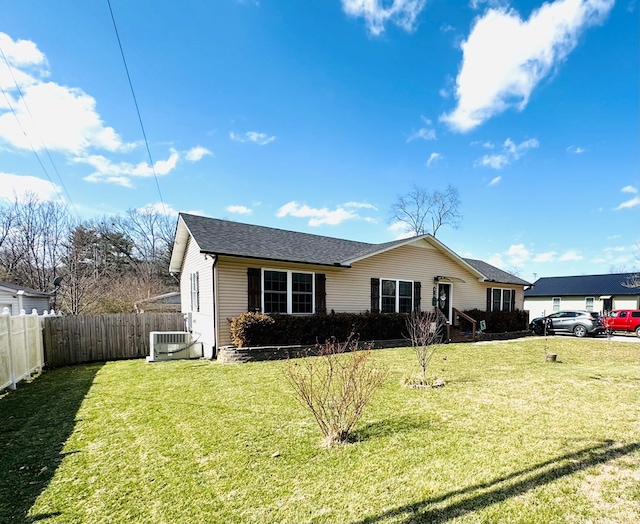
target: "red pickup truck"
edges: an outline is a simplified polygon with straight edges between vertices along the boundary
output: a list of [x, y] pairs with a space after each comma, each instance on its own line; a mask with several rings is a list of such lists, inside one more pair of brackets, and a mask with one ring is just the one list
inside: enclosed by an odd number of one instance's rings
[[611, 332], [618, 331], [635, 332], [638, 337], [640, 337], [640, 310], [634, 310], [627, 309], [623, 310], [614, 310], [607, 313], [604, 320], [606, 329]]

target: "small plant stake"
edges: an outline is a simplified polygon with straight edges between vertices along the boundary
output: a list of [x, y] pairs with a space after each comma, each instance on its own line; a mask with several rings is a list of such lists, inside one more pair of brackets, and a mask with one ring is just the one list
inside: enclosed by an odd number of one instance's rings
[[545, 360], [548, 362], [556, 362], [557, 360], [557, 354], [555, 353], [550, 353], [548, 352], [548, 348], [547, 327], [548, 327], [549, 319], [545, 319], [544, 326], [544, 337], [545, 343], [544, 347], [545, 355]]

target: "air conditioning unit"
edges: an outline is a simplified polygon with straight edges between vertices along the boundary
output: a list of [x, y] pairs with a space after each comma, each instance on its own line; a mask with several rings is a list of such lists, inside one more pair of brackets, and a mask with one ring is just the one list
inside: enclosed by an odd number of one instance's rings
[[188, 332], [164, 332], [152, 331], [150, 334], [150, 355], [145, 359], [149, 362], [183, 359], [201, 358], [203, 356], [202, 343], [192, 339], [192, 334]]

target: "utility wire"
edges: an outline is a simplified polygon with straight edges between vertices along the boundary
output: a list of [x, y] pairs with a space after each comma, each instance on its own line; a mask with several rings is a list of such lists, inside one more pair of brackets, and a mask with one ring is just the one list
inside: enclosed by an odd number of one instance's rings
[[30, 140], [28, 135], [23, 127], [11, 102], [9, 97], [3, 87], [0, 84], [0, 90], [3, 94], [8, 106], [12, 113], [20, 129], [24, 135], [32, 151], [36, 157], [47, 178], [51, 184], [53, 188], [62, 202], [64, 202], [64, 198], [51, 178], [48, 172], [36, 150]]
[[[69, 192], [45, 142], [42, 135], [38, 134], [42, 145], [57, 176], [70, 204], [79, 220], [80, 216], [72, 200]], [[55, 187], [55, 186], [27, 134], [18, 117], [11, 103], [8, 95], [3, 88], [0, 87], [7, 103], [13, 114], [19, 126], [27, 140], [38, 161], [50, 182]], [[23, 93], [16, 79], [11, 66], [1, 46], [0, 51], [17, 90], [31, 120], [35, 126], [36, 122], [27, 103]], [[56, 188], [56, 191], [62, 202], [64, 202], [64, 200]]]
[[115, 33], [126, 73], [132, 96], [145, 143], [146, 149], [158, 192], [161, 204], [163, 209], [163, 212], [166, 216], [166, 207], [162, 195], [155, 167], [150, 150], [146, 134], [141, 115], [135, 93], [124, 53], [116, 22], [110, 0], [106, 0], [108, 5]]

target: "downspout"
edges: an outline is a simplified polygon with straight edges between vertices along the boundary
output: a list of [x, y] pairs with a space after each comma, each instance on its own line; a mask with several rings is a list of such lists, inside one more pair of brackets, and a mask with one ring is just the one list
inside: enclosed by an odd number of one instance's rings
[[212, 294], [213, 302], [212, 307], [213, 325], [214, 343], [212, 349], [212, 357], [213, 359], [217, 358], [218, 330], [219, 326], [217, 311], [217, 303], [218, 299], [217, 288], [217, 267], [218, 258], [215, 254], [213, 258], [212, 269]]

